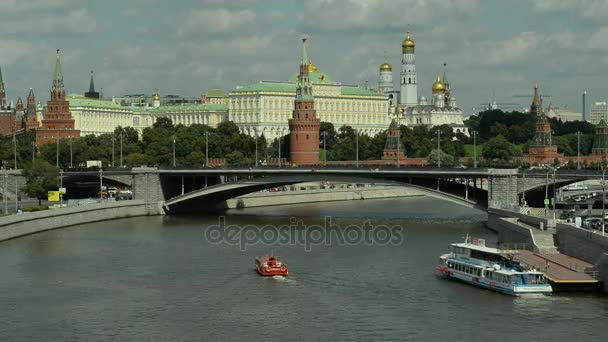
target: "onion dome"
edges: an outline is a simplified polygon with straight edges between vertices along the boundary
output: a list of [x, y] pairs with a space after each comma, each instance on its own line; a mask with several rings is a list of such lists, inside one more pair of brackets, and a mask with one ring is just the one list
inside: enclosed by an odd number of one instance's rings
[[413, 40], [412, 40], [410, 36], [410, 32], [408, 30], [406, 38], [403, 40], [402, 45], [402, 49], [403, 53], [412, 53], [414, 52], [415, 44]]
[[381, 64], [379, 69], [381, 73], [386, 71], [391, 72], [392, 70], [392, 66], [386, 62], [382, 64]]
[[154, 95], [154, 99], [155, 101], [160, 100], [160, 97], [158, 93]]
[[435, 82], [433, 83], [432, 88], [432, 93], [435, 94], [441, 94], [445, 93], [446, 89], [445, 85], [443, 83], [438, 73], [437, 76], [437, 77]]

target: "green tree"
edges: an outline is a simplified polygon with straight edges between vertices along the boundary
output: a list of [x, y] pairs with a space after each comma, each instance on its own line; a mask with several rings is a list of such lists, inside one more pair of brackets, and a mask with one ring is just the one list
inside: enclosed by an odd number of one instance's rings
[[438, 166], [439, 165], [439, 161], [441, 162], [441, 166], [451, 166], [455, 165], [456, 159], [452, 156], [440, 150], [434, 149], [430, 152], [430, 153], [427, 158], [427, 161], [429, 165], [434, 165]]
[[59, 174], [57, 168], [44, 160], [36, 159], [34, 162], [26, 164], [23, 173], [26, 180], [26, 184], [24, 191], [30, 196], [38, 199], [40, 206], [42, 200], [47, 198], [47, 192], [54, 189], [57, 189], [59, 184]]
[[490, 139], [484, 145], [482, 154], [485, 159], [488, 160], [511, 161], [513, 156], [517, 155], [517, 149], [501, 135]]

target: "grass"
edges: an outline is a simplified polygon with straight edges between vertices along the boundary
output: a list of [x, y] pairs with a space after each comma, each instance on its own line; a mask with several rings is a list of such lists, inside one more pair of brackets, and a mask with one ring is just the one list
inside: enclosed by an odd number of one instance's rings
[[[474, 148], [473, 144], [465, 144], [466, 157], [474, 157]], [[477, 156], [481, 158], [483, 151], [483, 144], [477, 144]], [[524, 144], [518, 144], [514, 145], [516, 149], [520, 154], [523, 153]]]

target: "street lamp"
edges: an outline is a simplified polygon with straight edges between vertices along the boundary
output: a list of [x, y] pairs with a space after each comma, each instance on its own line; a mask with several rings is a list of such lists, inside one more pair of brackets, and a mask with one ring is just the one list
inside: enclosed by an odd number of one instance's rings
[[579, 131], [577, 131], [577, 170], [579, 170], [581, 169], [580, 160], [580, 140], [581, 132]]
[[7, 179], [7, 161], [2, 161], [2, 165], [4, 182], [4, 189], [5, 193], [3, 195], [4, 209], [4, 213], [7, 214], [8, 214], [8, 200], [6, 194], [8, 188]]
[[63, 195], [61, 190], [63, 187], [63, 170], [60, 170], [60, 187], [59, 191], [60, 201], [60, 206], [64, 205], [63, 204]]
[[59, 168], [59, 138], [57, 135], [56, 140], [56, 167]]
[[355, 130], [356, 136], [356, 167], [359, 167], [359, 152], [358, 135], [358, 130]]
[[205, 163], [205, 167], [209, 167], [209, 158], [208, 141], [208, 131], [205, 131], [206, 143], [206, 150], [205, 155], [206, 159]]
[[544, 202], [545, 210], [545, 217], [548, 216], [548, 205], [549, 207], [548, 198], [548, 177], [549, 173], [548, 170], [546, 174], [545, 189], [545, 198]]
[[556, 169], [554, 168], [552, 169], [553, 187], [553, 196], [552, 200], [553, 212], [553, 220], [555, 223], [556, 217], [556, 186], [555, 181]]
[[281, 136], [279, 136], [278, 141], [278, 159], [279, 157], [278, 164], [279, 169], [281, 166]]
[[441, 131], [438, 127], [437, 131], [437, 135], [438, 151], [438, 168], [442, 167], [441, 166], [441, 148], [440, 141], [441, 135]]
[[327, 161], [327, 157], [326, 142], [326, 131], [323, 131], [323, 142], [324, 158], [324, 163], [325, 165]]
[[477, 163], [477, 158], [476, 141], [476, 137], [478, 133], [478, 131], [477, 130], [473, 130], [474, 146], [474, 168], [477, 168], [478, 164]]
[[605, 202], [606, 198], [605, 187], [605, 177], [606, 169], [603, 165], [602, 170], [602, 235], [605, 235], [605, 215], [606, 217], [605, 210]]
[[16, 135], [13, 135], [14, 154], [14, 168], [16, 171], [17, 167], [17, 154]]
[[35, 143], [36, 142], [32, 141], [32, 162], [36, 161], [35, 160], [35, 153], [36, 155], [35, 148]]
[[115, 164], [115, 133], [113, 133], [112, 136], [112, 168], [114, 168]]
[[73, 166], [73, 140], [71, 137], [69, 141], [70, 145], [70, 168], [74, 167]]
[[255, 166], [258, 167], [258, 153], [257, 132], [254, 132], [255, 136]]
[[123, 165], [123, 135], [121, 132], [120, 137], [120, 166], [122, 169]]
[[[176, 161], [175, 148], [176, 138], [174, 134], [172, 138], [173, 146], [173, 166], [175, 169], [176, 165]], [[122, 166], [122, 159], [121, 161], [121, 168]]]

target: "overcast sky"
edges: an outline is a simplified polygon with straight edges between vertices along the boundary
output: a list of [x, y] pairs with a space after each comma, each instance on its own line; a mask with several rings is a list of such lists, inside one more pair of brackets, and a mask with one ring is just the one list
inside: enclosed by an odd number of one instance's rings
[[512, 98], [516, 94], [531, 94], [534, 82], [539, 81], [542, 93], [553, 96], [546, 100], [581, 111], [581, 93], [586, 88], [590, 101], [605, 100], [608, 63], [608, 0], [596, 0], [278, 0], [0, 0], [0, 64], [9, 97], [16, 101], [17, 96], [26, 97], [31, 86], [42, 101], [48, 99], [56, 48], [61, 48], [65, 83], [69, 93], [83, 93], [88, 87], [90, 69], [95, 70], [96, 85], [107, 97], [139, 92], [152, 93], [157, 87], [162, 94], [197, 96], [213, 87], [222, 87], [225, 91], [262, 80], [286, 80], [298, 71], [301, 36], [309, 36], [309, 53], [317, 67], [332, 79], [346, 84], [377, 85], [379, 64], [383, 63], [385, 50], [397, 81], [401, 55], [401, 42], [409, 28], [416, 43], [416, 59], [419, 81], [419, 95], [429, 97], [431, 84], [445, 61], [448, 65], [448, 77], [460, 106], [467, 112], [489, 100], [494, 92], [499, 103], [530, 102], [525, 98]]

